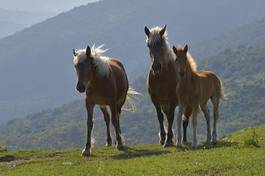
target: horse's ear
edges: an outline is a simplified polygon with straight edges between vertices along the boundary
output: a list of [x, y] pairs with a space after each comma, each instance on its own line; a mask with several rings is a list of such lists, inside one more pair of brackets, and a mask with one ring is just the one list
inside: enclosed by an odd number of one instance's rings
[[175, 54], [177, 54], [177, 49], [174, 45], [172, 48]]
[[159, 33], [161, 37], [164, 35], [167, 27], [167, 25], [165, 25]]
[[188, 51], [188, 45], [185, 45], [184, 50], [185, 53], [189, 52]]
[[88, 46], [87, 45], [86, 52], [87, 57], [90, 57], [91, 55], [91, 48]]
[[150, 33], [150, 29], [149, 31], [148, 27], [145, 26], [145, 33], [148, 37]]
[[73, 49], [73, 56], [77, 56], [76, 49]]

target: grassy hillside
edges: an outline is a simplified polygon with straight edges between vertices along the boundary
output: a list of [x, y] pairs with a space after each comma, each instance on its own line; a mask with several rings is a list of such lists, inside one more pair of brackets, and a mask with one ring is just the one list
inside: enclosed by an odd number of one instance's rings
[[[97, 148], [93, 149], [93, 155], [89, 158], [82, 158], [80, 155], [80, 149], [71, 149], [59, 151], [10, 151], [0, 152], [0, 171], [1, 175], [9, 176], [16, 175], [30, 175], [34, 176], [47, 175], [63, 175], [67, 176], [74, 175], [160, 175], [248, 175], [264, 175], [265, 171], [264, 163], [265, 163], [265, 125], [255, 128], [250, 128], [233, 134], [219, 142], [216, 148], [204, 149], [202, 145], [199, 149], [191, 150], [188, 145], [185, 148], [176, 150], [175, 148], [163, 148], [157, 145], [146, 145], [129, 147], [123, 151], [118, 151], [112, 147], [110, 148]], [[257, 142], [246, 142], [252, 140]], [[252, 134], [255, 129], [255, 135]]]

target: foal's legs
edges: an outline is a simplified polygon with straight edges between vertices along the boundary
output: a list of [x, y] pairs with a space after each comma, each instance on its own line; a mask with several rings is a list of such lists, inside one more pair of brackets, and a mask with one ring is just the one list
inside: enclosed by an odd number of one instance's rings
[[167, 147], [167, 146], [171, 146], [175, 145], [173, 143], [173, 133], [172, 129], [174, 118], [174, 114], [176, 106], [177, 105], [174, 104], [170, 105], [170, 107], [167, 113], [166, 112], [168, 123], [167, 137], [166, 142], [164, 146]]
[[162, 145], [166, 144], [165, 143], [166, 134], [165, 131], [163, 122], [164, 120], [164, 116], [161, 110], [161, 106], [158, 104], [154, 104], [156, 109], [158, 119], [160, 127], [160, 134], [159, 132], [160, 136], [160, 141], [158, 142]]
[[193, 133], [192, 148], [196, 148], [197, 146], [197, 117], [196, 112], [193, 112], [192, 115], [192, 119]]
[[107, 137], [106, 146], [110, 146], [112, 145], [112, 141], [110, 133], [110, 118], [109, 113], [106, 106], [101, 106], [100, 108], [104, 116], [105, 124], [106, 122], [107, 133]]
[[210, 122], [210, 118], [209, 111], [207, 107], [207, 103], [204, 103], [200, 105], [201, 107], [201, 109], [204, 114], [205, 120], [206, 118], [207, 130], [207, 136], [206, 145], [207, 145], [209, 146], [211, 142], [211, 133]]
[[82, 156], [86, 157], [90, 156], [91, 150], [90, 152], [91, 146], [91, 134], [93, 126], [93, 114], [94, 104], [90, 104], [88, 101], [88, 99], [86, 99], [87, 116], [87, 141], [86, 146], [83, 150], [82, 152]]
[[123, 145], [122, 141], [121, 134], [120, 135], [121, 131], [119, 125], [119, 117], [118, 108], [116, 104], [113, 104], [110, 106], [111, 112], [112, 123], [115, 129], [116, 136], [117, 146], [116, 145], [117, 149], [122, 149]]
[[177, 147], [181, 147], [182, 134], [181, 133], [181, 126], [182, 118], [184, 111], [184, 107], [180, 105], [179, 108], [179, 110], [177, 118]]
[[215, 98], [215, 97], [211, 99], [211, 100], [213, 104], [213, 108], [214, 120], [213, 124], [212, 139], [212, 143], [215, 144], [217, 143], [217, 130], [216, 132], [217, 128], [216, 130], [217, 126], [216, 128], [217, 124], [217, 121], [219, 117], [219, 98]]
[[186, 108], [184, 113], [185, 117], [185, 119], [183, 119], [183, 143], [187, 143], [187, 128], [189, 123], [189, 119], [191, 115], [192, 111], [192, 109], [190, 108]]

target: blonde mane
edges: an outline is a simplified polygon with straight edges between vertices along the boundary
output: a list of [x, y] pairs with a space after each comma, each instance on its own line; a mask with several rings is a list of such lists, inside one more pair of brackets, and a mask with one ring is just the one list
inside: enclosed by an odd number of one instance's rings
[[[102, 55], [109, 49], [103, 49], [101, 48], [105, 45], [101, 45], [97, 47], [94, 44], [91, 49], [91, 56], [94, 60], [94, 63], [98, 74], [102, 76], [108, 76], [110, 73], [110, 66], [108, 60], [109, 62], [110, 58]], [[75, 56], [74, 57], [74, 64], [80, 63], [87, 59], [86, 53], [86, 49], [81, 49], [76, 51], [77, 55]]]
[[197, 65], [195, 61], [190, 53], [191, 52], [187, 52], [187, 60], [189, 64], [191, 71], [196, 73], [197, 71]]
[[[156, 47], [157, 45], [162, 44], [164, 47], [161, 48], [164, 50], [165, 56], [164, 58], [166, 63], [171, 62], [169, 61], [174, 61], [174, 53], [168, 41], [168, 34], [167, 29], [165, 32], [161, 39], [161, 37], [159, 33], [163, 28], [164, 27], [157, 26], [150, 29], [150, 35], [149, 39], [151, 39], [150, 42], [150, 43], [152, 47]], [[147, 40], [148, 42], [148, 37]], [[162, 42], [161, 40], [162, 38]]]

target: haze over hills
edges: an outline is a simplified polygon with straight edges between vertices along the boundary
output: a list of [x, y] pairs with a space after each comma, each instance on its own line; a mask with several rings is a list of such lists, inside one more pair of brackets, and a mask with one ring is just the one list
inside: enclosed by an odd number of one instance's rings
[[178, 43], [187, 43], [192, 45], [211, 38], [217, 35], [258, 19], [265, 16], [265, 2], [261, 0], [249, 1], [236, 0], [232, 1], [227, 0], [214, 2], [210, 0], [198, 1], [179, 1], [168, 0], [164, 1], [158, 0], [151, 1], [129, 0], [106, 0], [79, 7], [50, 19], [44, 22], [22, 31], [4, 39], [0, 40], [0, 81], [5, 83], [1, 85], [0, 97], [1, 97], [0, 103], [1, 109], [0, 114], [2, 119], [10, 119], [24, 116], [31, 112], [37, 112], [42, 109], [53, 107], [77, 98], [77, 94], [74, 89], [75, 85], [75, 75], [72, 63], [72, 47], [84, 47], [88, 44], [100, 44], [105, 43], [107, 48], [112, 48], [106, 55], [118, 57], [125, 65], [131, 80], [135, 79], [139, 75], [145, 75], [148, 62], [147, 50], [145, 44], [145, 36], [143, 30], [144, 25], [152, 26], [160, 24], [167, 24], [169, 32], [170, 42], [175, 41]]
[[47, 13], [41, 12], [29, 12], [25, 11], [9, 10], [1, 8], [0, 9], [0, 27], [1, 25], [0, 32], [0, 38], [2, 38], [12, 34], [23, 29], [39, 22], [43, 21], [43, 20], [53, 16], [56, 14], [49, 12], [51, 13], [45, 12]]
[[18, 0], [10, 0], [6, 1], [4, 0], [0, 0], [1, 4], [2, 9], [3, 8], [22, 11], [35, 12], [48, 12], [59, 13], [63, 11], [66, 11], [76, 6], [79, 6], [91, 2], [98, 1], [96, 0], [66, 0], [68, 1], [60, 0], [47, 0], [43, 1], [37, 0], [22, 0], [24, 1]]

